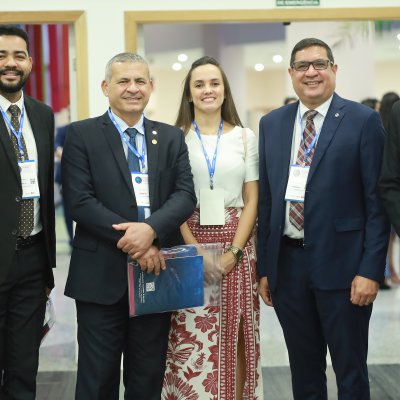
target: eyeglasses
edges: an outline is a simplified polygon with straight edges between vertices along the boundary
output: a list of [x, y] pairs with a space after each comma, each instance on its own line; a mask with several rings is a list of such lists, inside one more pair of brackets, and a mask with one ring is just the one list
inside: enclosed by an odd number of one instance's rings
[[291, 67], [297, 71], [307, 71], [312, 63], [314, 69], [317, 70], [323, 70], [327, 69], [330, 64], [333, 65], [333, 61], [320, 59], [319, 60], [311, 61], [302, 61], [294, 62]]

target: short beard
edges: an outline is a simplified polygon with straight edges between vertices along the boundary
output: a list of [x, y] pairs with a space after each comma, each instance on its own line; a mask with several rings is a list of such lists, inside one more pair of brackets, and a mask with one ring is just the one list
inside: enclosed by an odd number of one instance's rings
[[[29, 76], [29, 74], [23, 75], [23, 73], [20, 73], [20, 77], [21, 77], [20, 81], [16, 83], [7, 84], [3, 83], [0, 79], [0, 92], [11, 94], [12, 93], [16, 93], [20, 91], [23, 87], [27, 80]], [[1, 69], [0, 71], [0, 75], [1, 75], [7, 70], [5, 69]]]

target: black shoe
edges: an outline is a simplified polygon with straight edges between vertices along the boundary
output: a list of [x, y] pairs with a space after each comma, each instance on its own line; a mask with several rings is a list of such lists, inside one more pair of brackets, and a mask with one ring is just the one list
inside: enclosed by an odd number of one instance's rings
[[380, 289], [382, 290], [386, 290], [391, 289], [391, 287], [386, 281], [386, 280], [380, 284]]

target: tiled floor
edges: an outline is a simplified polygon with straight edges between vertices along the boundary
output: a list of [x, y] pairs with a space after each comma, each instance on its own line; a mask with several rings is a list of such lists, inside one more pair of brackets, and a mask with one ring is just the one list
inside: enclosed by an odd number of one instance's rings
[[[68, 269], [69, 252], [62, 220], [58, 217], [58, 244], [58, 253], [57, 258], [58, 266], [55, 272], [56, 287], [53, 291], [52, 298], [55, 306], [57, 322], [42, 344], [39, 370], [48, 372], [59, 371], [76, 371], [76, 339], [75, 307], [73, 301], [63, 295], [63, 291]], [[381, 291], [375, 303], [370, 326], [370, 345], [368, 361], [370, 365], [400, 364], [400, 287], [394, 287], [389, 290]], [[266, 368], [288, 366], [288, 359], [281, 329], [276, 317], [272, 308], [262, 306], [261, 326], [262, 366]], [[385, 397], [389, 399], [393, 397]]]

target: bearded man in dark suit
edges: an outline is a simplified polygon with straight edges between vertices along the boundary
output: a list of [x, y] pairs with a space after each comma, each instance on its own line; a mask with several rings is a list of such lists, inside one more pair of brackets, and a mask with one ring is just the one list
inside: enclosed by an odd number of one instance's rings
[[22, 88], [29, 76], [32, 66], [32, 60], [29, 54], [29, 42], [26, 32], [15, 26], [0, 26], [0, 105], [1, 109], [0, 128], [0, 210], [1, 215], [0, 236], [0, 370], [2, 376], [0, 390], [0, 399], [36, 399], [36, 378], [47, 295], [54, 286], [52, 269], [55, 265], [55, 231], [54, 208], [54, 158], [53, 154], [54, 132], [54, 115], [49, 107], [23, 94]]

